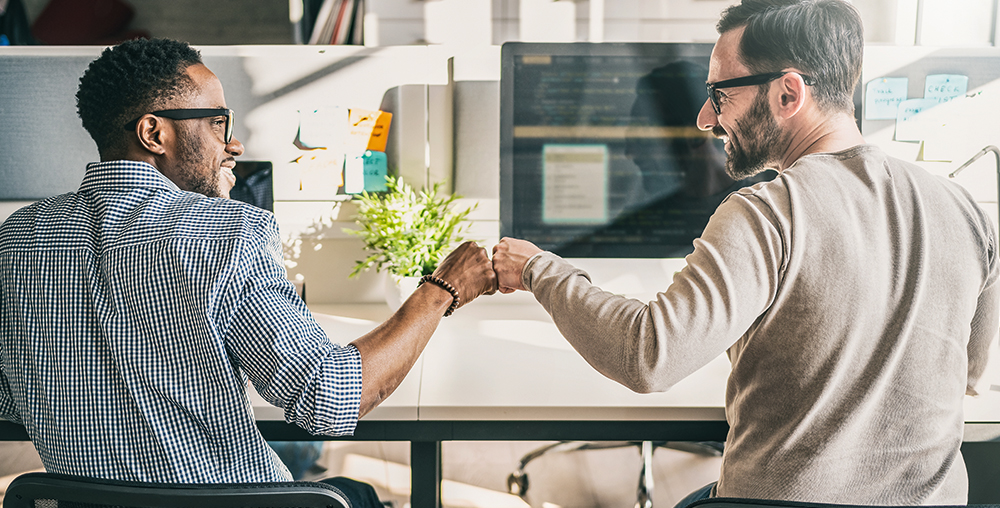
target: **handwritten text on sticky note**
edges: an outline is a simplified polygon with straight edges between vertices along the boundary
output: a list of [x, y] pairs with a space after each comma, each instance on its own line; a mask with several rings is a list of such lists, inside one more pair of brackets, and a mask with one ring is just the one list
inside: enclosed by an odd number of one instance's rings
[[871, 120], [890, 119], [896, 119], [899, 104], [907, 98], [908, 77], [882, 77], [871, 81], [866, 85], [865, 108], [865, 119]]
[[920, 98], [922, 99], [911, 99], [904, 101], [899, 105], [894, 139], [897, 141], [919, 141], [928, 139], [928, 133], [936, 127], [936, 126], [923, 120], [919, 115], [923, 112], [940, 104], [936, 99]]
[[968, 77], [963, 75], [945, 74], [938, 74], [934, 75], [927, 75], [925, 79], [925, 84], [924, 99], [936, 99], [940, 102], [945, 102], [955, 97], [961, 96], [966, 94], [968, 87]]

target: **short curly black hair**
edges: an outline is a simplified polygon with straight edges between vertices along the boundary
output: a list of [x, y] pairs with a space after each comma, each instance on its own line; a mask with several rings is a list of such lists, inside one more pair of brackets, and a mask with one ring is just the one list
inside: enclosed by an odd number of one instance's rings
[[93, 61], [80, 79], [79, 89], [76, 95], [78, 113], [84, 127], [95, 141], [102, 160], [120, 158], [124, 155], [127, 145], [125, 125], [137, 117], [155, 110], [171, 98], [183, 95], [193, 90], [195, 85], [185, 72], [189, 66], [202, 63], [201, 54], [184, 42], [166, 39], [139, 39], [125, 42], [103, 51], [100, 57]]

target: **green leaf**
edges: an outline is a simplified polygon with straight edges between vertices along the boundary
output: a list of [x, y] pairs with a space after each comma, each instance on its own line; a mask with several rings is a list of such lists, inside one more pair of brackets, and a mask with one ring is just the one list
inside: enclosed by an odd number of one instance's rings
[[353, 277], [372, 268], [402, 276], [417, 276], [431, 274], [438, 264], [451, 250], [465, 239], [464, 234], [468, 228], [466, 218], [479, 204], [460, 211], [452, 210], [457, 195], [439, 195], [441, 184], [436, 182], [429, 190], [416, 192], [399, 177], [386, 176], [387, 191], [380, 193], [363, 192], [353, 198], [358, 204], [358, 214], [354, 219], [361, 229], [357, 230], [344, 229], [346, 233], [360, 237], [369, 256], [357, 262], [349, 277]]

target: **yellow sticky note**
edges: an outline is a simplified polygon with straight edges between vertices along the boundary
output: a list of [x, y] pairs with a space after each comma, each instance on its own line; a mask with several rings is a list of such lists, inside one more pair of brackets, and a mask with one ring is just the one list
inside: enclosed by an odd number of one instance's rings
[[352, 108], [349, 112], [349, 123], [348, 127], [349, 133], [348, 150], [352, 152], [362, 152], [369, 150], [384, 152], [391, 120], [392, 113]]
[[300, 185], [300, 191], [309, 188], [323, 188], [332, 186], [333, 191], [344, 185], [343, 175], [344, 157], [342, 153], [321, 149], [308, 151], [293, 161], [299, 167]]

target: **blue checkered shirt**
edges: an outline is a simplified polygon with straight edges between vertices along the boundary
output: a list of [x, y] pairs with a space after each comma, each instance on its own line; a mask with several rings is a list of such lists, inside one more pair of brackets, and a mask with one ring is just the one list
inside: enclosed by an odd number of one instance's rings
[[15, 212], [0, 228], [0, 417], [24, 424], [48, 471], [116, 479], [173, 482], [234, 482], [291, 480], [291, 475], [258, 432], [245, 388], [248, 379], [265, 399], [284, 410], [286, 420], [317, 434], [338, 435], [353, 433], [358, 416], [361, 386], [361, 359], [356, 347], [332, 344], [287, 280], [277, 226], [272, 214], [243, 203], [181, 191], [148, 163], [119, 161], [89, 165], [79, 191], [46, 199]]

